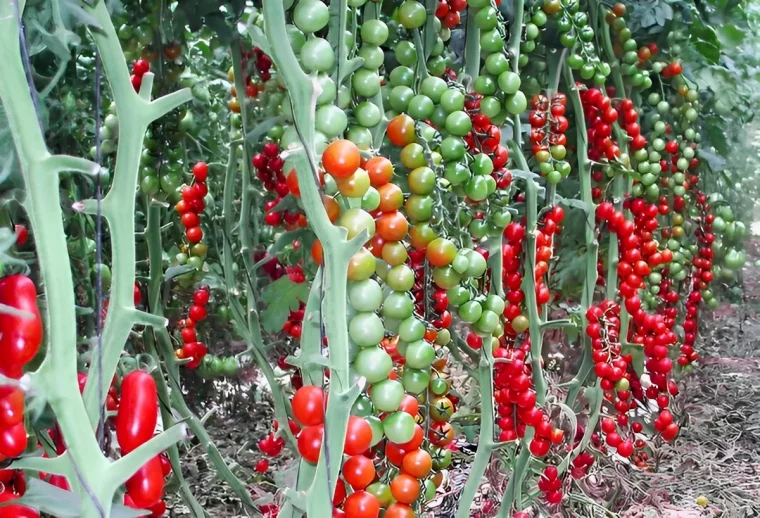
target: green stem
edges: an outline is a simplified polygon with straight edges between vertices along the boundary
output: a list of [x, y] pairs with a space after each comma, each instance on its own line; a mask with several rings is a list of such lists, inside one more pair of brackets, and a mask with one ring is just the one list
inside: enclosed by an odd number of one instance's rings
[[494, 447], [494, 414], [493, 403], [494, 399], [493, 382], [493, 358], [490, 346], [485, 345], [482, 349], [478, 370], [478, 381], [482, 401], [480, 430], [477, 451], [469, 473], [468, 479], [460, 495], [456, 518], [469, 518], [473, 501], [491, 457]]
[[[337, 483], [350, 408], [360, 393], [363, 383], [352, 385], [349, 378], [349, 354], [346, 312], [346, 296], [348, 264], [351, 257], [360, 250], [367, 237], [366, 232], [347, 242], [345, 229], [332, 225], [323, 206], [317, 180], [317, 161], [314, 150], [314, 124], [316, 100], [314, 79], [303, 72], [289, 45], [271, 47], [271, 56], [289, 92], [293, 108], [294, 122], [302, 147], [291, 154], [301, 190], [301, 199], [308, 221], [323, 245], [324, 255], [324, 300], [321, 308], [328, 341], [331, 393], [327, 406], [323, 445], [312, 484], [307, 491], [289, 495], [292, 504], [304, 510], [308, 516], [329, 516], [332, 512], [332, 497]], [[264, 0], [263, 9], [267, 39], [274, 41], [285, 32], [285, 15], [282, 2], [278, 0]]]
[[475, 22], [475, 17], [477, 10], [469, 6], [467, 14], [467, 21], [465, 31], [465, 49], [464, 53], [465, 67], [465, 73], [474, 80], [479, 74], [481, 57], [480, 56], [481, 51], [480, 46], [480, 31]]
[[[597, 267], [599, 243], [596, 237], [595, 206], [591, 193], [591, 164], [588, 158], [588, 150], [587, 133], [584, 114], [579, 92], [569, 65], [565, 63], [564, 68], [565, 81], [575, 116], [577, 147], [578, 170], [580, 185], [580, 194], [581, 200], [584, 205], [585, 219], [584, 233], [586, 248], [586, 270], [581, 300], [582, 330], [587, 326], [586, 312], [593, 304], [593, 298], [598, 274]], [[582, 335], [584, 354], [581, 366], [578, 372], [571, 382], [565, 404], [572, 408], [581, 389], [593, 366], [591, 355], [591, 340], [583, 331]]]

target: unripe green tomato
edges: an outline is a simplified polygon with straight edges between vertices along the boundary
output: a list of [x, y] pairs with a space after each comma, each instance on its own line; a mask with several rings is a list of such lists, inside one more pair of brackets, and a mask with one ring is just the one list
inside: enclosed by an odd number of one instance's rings
[[414, 120], [426, 120], [431, 117], [435, 108], [435, 105], [429, 97], [420, 94], [415, 96], [408, 102], [408, 113]]
[[504, 47], [504, 43], [498, 30], [497, 28], [487, 31], [482, 31], [480, 35], [480, 44], [482, 52], [488, 54], [502, 51]]
[[504, 53], [495, 53], [488, 56], [485, 61], [485, 70], [492, 76], [498, 77], [501, 74], [509, 70], [509, 61]]
[[368, 20], [362, 23], [360, 34], [363, 42], [375, 45], [382, 45], [387, 41], [389, 34], [389, 30], [387, 24], [380, 20], [372, 19], [373, 20]]
[[320, 38], [310, 38], [303, 46], [301, 50], [300, 57], [301, 64], [307, 72], [327, 72], [331, 70], [335, 63], [335, 56], [332, 48], [327, 40]]
[[474, 328], [478, 331], [484, 333], [490, 334], [498, 327], [499, 323], [499, 315], [492, 311], [488, 310], [484, 310], [479, 320], [474, 324]]
[[352, 86], [356, 94], [368, 98], [372, 97], [380, 91], [381, 81], [379, 76], [376, 71], [374, 71], [363, 69], [359, 69], [352, 75]]
[[360, 57], [364, 59], [362, 67], [369, 70], [377, 70], [382, 66], [385, 58], [384, 53], [380, 47], [376, 45], [365, 43], [360, 48], [357, 54]]
[[502, 73], [498, 77], [498, 83], [499, 87], [505, 94], [510, 95], [516, 94], [519, 90], [521, 83], [520, 76], [512, 71], [507, 71]]
[[398, 7], [398, 20], [402, 27], [408, 30], [422, 27], [427, 19], [427, 14], [424, 6], [415, 0], [406, 0]]
[[505, 103], [505, 107], [508, 112], [513, 115], [519, 115], [527, 109], [527, 100], [524, 93], [521, 91], [517, 91], [514, 95], [508, 96], [508, 97]]
[[447, 90], [440, 96], [440, 104], [446, 112], [448, 114], [464, 110], [465, 100], [464, 93], [458, 89], [452, 88]]
[[399, 66], [394, 68], [391, 72], [389, 76], [390, 82], [390, 86], [392, 87], [404, 85], [410, 87], [414, 84], [414, 73], [412, 69], [405, 66]]
[[483, 309], [480, 303], [476, 301], [471, 300], [459, 306], [458, 313], [459, 318], [465, 322], [472, 324], [478, 321], [482, 315]]
[[412, 394], [418, 394], [425, 391], [430, 381], [430, 375], [429, 370], [423, 370], [405, 367], [402, 377], [402, 383], [406, 391]]
[[396, 59], [400, 64], [408, 67], [412, 67], [416, 66], [418, 57], [413, 43], [409, 41], [403, 40], [397, 43], [394, 51]]
[[317, 32], [326, 26], [329, 20], [329, 11], [327, 5], [319, 0], [299, 0], [293, 12], [293, 19], [296, 26], [302, 31], [306, 33], [313, 33]]

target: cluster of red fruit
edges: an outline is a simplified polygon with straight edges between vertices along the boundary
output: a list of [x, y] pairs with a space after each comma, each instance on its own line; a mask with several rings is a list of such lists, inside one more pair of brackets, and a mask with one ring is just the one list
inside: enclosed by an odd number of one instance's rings
[[[25, 318], [6, 312], [0, 314], [0, 373], [8, 378], [17, 380], [22, 377], [25, 365], [33, 359], [39, 350], [43, 334], [42, 321], [38, 306], [36, 289], [32, 280], [25, 275], [17, 274], [0, 278], [0, 304], [31, 315], [33, 318]], [[0, 455], [4, 458], [18, 458], [25, 450], [28, 442], [24, 421], [25, 399], [23, 390], [17, 386], [5, 385], [0, 387]]]
[[503, 263], [502, 278], [506, 291], [506, 304], [503, 314], [505, 318], [505, 336], [514, 337], [525, 331], [528, 327], [528, 320], [523, 314], [522, 304], [525, 297], [522, 288], [521, 260], [523, 243], [526, 232], [524, 225], [516, 222], [510, 222], [504, 230], [504, 236], [507, 240], [502, 245], [502, 255]]
[[538, 483], [538, 488], [544, 495], [545, 500], [550, 504], [559, 504], [562, 500], [562, 494], [560, 490], [562, 486], [562, 481], [559, 477], [558, 469], [555, 466], [549, 465], [543, 471]]
[[533, 387], [531, 363], [525, 361], [530, 349], [530, 340], [526, 339], [518, 348], [513, 344], [503, 344], [494, 351], [494, 358], [507, 360], [498, 362], [494, 369], [494, 399], [497, 404], [497, 425], [500, 429], [499, 441], [513, 441], [524, 436], [527, 427], [533, 427], [536, 433], [529, 445], [530, 452], [535, 456], [541, 458], [548, 454], [552, 446], [562, 443], [564, 436], [563, 430], [552, 426], [550, 418], [542, 409], [536, 406], [537, 395]]
[[[258, 447], [260, 451], [269, 457], [277, 457], [283, 450], [285, 443], [284, 438], [276, 434], [279, 428], [279, 423], [274, 420], [273, 427], [273, 431], [269, 435], [258, 442]], [[269, 468], [270, 461], [266, 458], [258, 460], [255, 466], [255, 470], [260, 473], [266, 472]], [[300, 429], [297, 423], [289, 418], [288, 422], [291, 433], [295, 435], [299, 433]]]
[[467, 8], [467, 0], [439, 0], [435, 13], [436, 17], [440, 19], [443, 26], [447, 28], [452, 29], [460, 24], [461, 18], [460, 12]]
[[206, 181], [208, 173], [208, 165], [202, 161], [194, 165], [192, 169], [194, 180], [192, 184], [184, 186], [181, 191], [182, 199], [177, 202], [175, 209], [181, 216], [181, 222], [186, 230], [186, 237], [189, 242], [193, 244], [200, 242], [203, 237], [203, 232], [200, 226], [201, 220], [201, 214], [205, 206], [204, 198], [208, 192]]
[[569, 126], [569, 122], [565, 115], [567, 97], [562, 93], [554, 93], [551, 98], [551, 102], [545, 94], [536, 94], [531, 100], [531, 111], [528, 118], [531, 128], [530, 139], [533, 144], [532, 148], [533, 156], [542, 150], [549, 150], [550, 146], [567, 145], [567, 138], [565, 134]]
[[174, 351], [178, 359], [192, 359], [185, 366], [191, 369], [198, 368], [208, 351], [206, 345], [202, 342], [198, 341], [196, 325], [207, 317], [206, 305], [208, 304], [210, 296], [210, 291], [208, 286], [202, 286], [193, 294], [193, 304], [189, 309], [187, 318], [179, 321], [180, 333], [183, 343], [183, 347]]
[[[273, 65], [271, 58], [267, 55], [258, 47], [255, 47], [251, 50], [246, 52], [243, 59], [243, 68], [245, 69], [249, 60], [253, 59], [254, 65], [261, 81], [266, 82], [271, 78], [271, 69]], [[249, 77], [249, 84], [252, 79], [253, 78]], [[255, 97], [255, 95], [248, 95], [251, 97]]]
[[512, 181], [512, 173], [505, 168], [509, 159], [508, 148], [501, 144], [501, 132], [499, 126], [491, 123], [490, 118], [484, 114], [479, 112], [482, 96], [477, 94], [468, 95], [465, 105], [472, 123], [472, 130], [463, 138], [470, 154], [474, 155], [485, 153], [492, 159], [493, 167], [491, 174], [496, 183], [498, 189], [507, 189]]
[[136, 91], [139, 92], [142, 84], [142, 79], [144, 75], [150, 71], [150, 65], [148, 61], [144, 59], [137, 59], [133, 64], [132, 70], [132, 74], [130, 78], [131, 83]]
[[265, 212], [264, 221], [267, 225], [276, 226], [284, 222], [288, 227], [305, 226], [306, 222], [305, 216], [300, 211], [277, 211], [273, 210], [280, 202], [282, 198], [291, 193], [298, 198], [300, 195], [294, 170], [286, 177], [283, 172], [284, 161], [280, 156], [280, 148], [275, 142], [269, 142], [263, 145], [262, 152], [255, 154], [252, 158], [252, 164], [256, 170], [257, 178], [262, 181], [265, 190], [275, 193], [275, 198], [265, 202], [264, 208]]
[[603, 157], [611, 161], [616, 159], [621, 153], [620, 148], [612, 137], [613, 124], [618, 121], [618, 112], [612, 105], [610, 98], [602, 93], [599, 88], [587, 88], [583, 85], [579, 84], [584, 114], [587, 122], [587, 128], [589, 146], [588, 153], [589, 160], [600, 161]]
[[[425, 269], [426, 250], [420, 250], [414, 249], [408, 252], [409, 260], [409, 264], [413, 271], [415, 276], [415, 281], [411, 291], [415, 301], [415, 309], [417, 314], [425, 316], [427, 320], [431, 322], [433, 327], [439, 329], [444, 329], [449, 327], [452, 322], [452, 315], [448, 310], [449, 302], [446, 290], [435, 287], [430, 298], [429, 315], [426, 311], [426, 304], [425, 297], [428, 292], [426, 288]], [[434, 285], [431, 280], [426, 280]]]
[[[24, 473], [22, 470], [5, 469], [7, 470], [0, 470], [0, 482], [2, 485], [2, 490], [0, 493], [0, 503], [4, 503], [19, 499], [26, 491], [26, 483]], [[39, 514], [35, 509], [20, 505], [9, 505], [0, 508], [0, 518], [39, 518]]]

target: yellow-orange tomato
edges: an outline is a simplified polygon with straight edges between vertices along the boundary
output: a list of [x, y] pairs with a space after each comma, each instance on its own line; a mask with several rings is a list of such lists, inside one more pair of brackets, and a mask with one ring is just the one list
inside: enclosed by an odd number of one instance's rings
[[338, 218], [340, 214], [340, 207], [337, 201], [332, 197], [323, 194], [322, 197], [323, 204], [327, 213], [329, 220], [334, 223]]
[[442, 447], [446, 446], [452, 442], [454, 438], [454, 431], [452, 427], [449, 423], [435, 423], [430, 426], [428, 437], [431, 443], [438, 447]]
[[332, 142], [327, 146], [322, 155], [322, 163], [326, 172], [333, 176], [337, 180], [348, 178], [360, 167], [361, 161], [361, 156], [358, 148], [352, 141], [341, 139]]
[[393, 479], [390, 484], [391, 492], [392, 496], [399, 502], [406, 504], [410, 504], [414, 502], [419, 495], [420, 489], [419, 481], [413, 476], [405, 474], [400, 474]]
[[406, 236], [409, 228], [408, 222], [405, 216], [399, 211], [383, 213], [376, 221], [376, 231], [385, 241], [400, 241]]
[[411, 245], [415, 248], [419, 250], [425, 249], [428, 245], [430, 243], [437, 238], [437, 234], [430, 224], [426, 222], [415, 224], [409, 231]]
[[413, 510], [409, 505], [397, 502], [396, 502], [387, 507], [383, 515], [384, 518], [415, 518], [415, 514]]
[[409, 115], [401, 114], [392, 119], [387, 126], [386, 132], [389, 139], [394, 145], [401, 147], [411, 143], [416, 142], [415, 125], [414, 121]]
[[417, 478], [425, 478], [432, 469], [432, 459], [430, 455], [427, 451], [421, 449], [417, 449], [406, 454], [403, 460], [402, 467], [404, 472]]
[[228, 102], [228, 108], [234, 113], [240, 113], [241, 109], [240, 105], [237, 99], [235, 98], [234, 98], [229, 101]]
[[436, 488], [440, 487], [440, 486], [443, 481], [443, 473], [439, 471], [433, 475], [432, 480]]
[[320, 240], [315, 240], [311, 248], [311, 254], [312, 258], [316, 264], [321, 265], [323, 261], [323, 250]]
[[384, 157], [379, 156], [371, 158], [366, 163], [363, 168], [368, 172], [370, 180], [372, 186], [376, 188], [386, 184], [391, 181], [393, 173], [393, 167], [391, 161]]
[[396, 184], [389, 183], [376, 188], [380, 196], [380, 203], [377, 210], [381, 212], [390, 212], [398, 210], [402, 205], [404, 200], [402, 191]]

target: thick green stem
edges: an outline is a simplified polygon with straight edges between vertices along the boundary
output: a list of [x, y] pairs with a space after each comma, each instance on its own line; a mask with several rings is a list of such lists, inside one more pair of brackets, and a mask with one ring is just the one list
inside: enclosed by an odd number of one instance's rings
[[[575, 116], [577, 143], [577, 158], [581, 200], [584, 205], [585, 219], [586, 269], [581, 301], [582, 330], [587, 326], [586, 312], [593, 303], [593, 297], [598, 274], [597, 266], [599, 245], [596, 236], [596, 227], [595, 216], [596, 206], [593, 201], [591, 191], [591, 163], [588, 158], [588, 149], [587, 134], [583, 109], [579, 92], [569, 65], [565, 64], [564, 73], [566, 83]], [[582, 363], [577, 374], [570, 383], [566, 404], [572, 408], [581, 389], [593, 366], [591, 355], [591, 340], [583, 331], [582, 336], [584, 350]]]
[[[271, 47], [271, 56], [290, 94], [296, 128], [302, 148], [293, 150], [289, 156], [293, 161], [300, 187], [302, 204], [308, 220], [322, 244], [324, 252], [324, 298], [321, 309], [328, 340], [331, 392], [326, 411], [324, 439], [313, 482], [308, 491], [289, 495], [292, 504], [304, 510], [308, 516], [329, 516], [332, 511], [332, 498], [340, 470], [346, 430], [350, 409], [361, 390], [361, 384], [351, 385], [349, 377], [349, 360], [346, 309], [347, 274], [349, 261], [354, 254], [360, 250], [367, 238], [366, 232], [347, 242], [345, 229], [333, 226], [326, 213], [316, 179], [317, 161], [314, 150], [314, 123], [317, 93], [315, 80], [303, 72], [291, 48], [287, 45]], [[274, 41], [285, 32], [285, 15], [282, 3], [277, 0], [264, 0], [264, 15], [267, 40]]]
[[456, 518], [469, 518], [472, 504], [494, 449], [494, 414], [493, 403], [494, 399], [493, 382], [493, 358], [490, 346], [486, 345], [481, 350], [481, 356], [478, 368], [478, 380], [482, 405], [481, 412], [481, 419], [477, 452], [470, 469], [468, 480], [459, 497], [458, 507]]
[[481, 57], [480, 40], [480, 31], [475, 22], [475, 16], [478, 10], [471, 7], [468, 8], [465, 38], [465, 49], [464, 53], [465, 67], [464, 66], [465, 73], [473, 79], [477, 78], [479, 74]]

